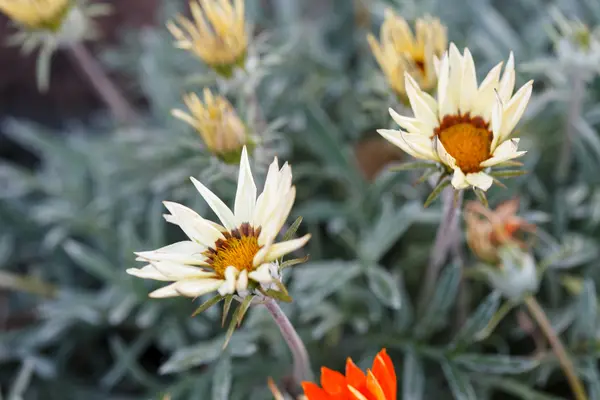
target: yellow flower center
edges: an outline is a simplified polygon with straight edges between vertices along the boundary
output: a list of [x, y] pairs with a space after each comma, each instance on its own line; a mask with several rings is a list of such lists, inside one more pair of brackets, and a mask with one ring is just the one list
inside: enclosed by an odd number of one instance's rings
[[253, 262], [254, 257], [262, 246], [258, 245], [258, 237], [262, 228], [254, 228], [248, 223], [243, 223], [239, 228], [232, 231], [223, 233], [225, 239], [221, 239], [217, 240], [213, 248], [209, 248], [204, 254], [210, 267], [222, 278], [225, 271], [228, 266], [233, 266], [239, 271], [244, 270], [251, 271], [254, 269]]
[[471, 118], [468, 114], [463, 116], [445, 116], [441, 124], [435, 131], [447, 152], [456, 160], [456, 163], [463, 173], [476, 173], [483, 169], [480, 165], [482, 162], [490, 158], [490, 151], [493, 135], [488, 128], [488, 124], [480, 117]]

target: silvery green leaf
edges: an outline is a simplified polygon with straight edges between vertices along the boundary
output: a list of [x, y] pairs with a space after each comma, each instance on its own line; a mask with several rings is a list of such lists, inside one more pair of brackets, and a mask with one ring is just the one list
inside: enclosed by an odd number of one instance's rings
[[584, 340], [594, 340], [596, 336], [598, 316], [598, 300], [594, 282], [590, 279], [586, 279], [583, 285], [582, 291], [579, 296], [575, 311], [575, 319], [571, 333], [573, 339]]
[[519, 374], [533, 370], [540, 365], [540, 360], [533, 357], [525, 357], [496, 354], [483, 355], [477, 354], [462, 354], [452, 359], [454, 363], [474, 372], [494, 374], [496, 375], [507, 374]]
[[499, 291], [493, 291], [481, 302], [477, 308], [469, 318], [461, 329], [454, 338], [452, 343], [452, 347], [463, 347], [477, 340], [477, 335], [486, 328], [494, 316], [500, 305], [501, 296]]
[[576, 267], [589, 262], [597, 258], [599, 251], [598, 244], [593, 240], [582, 235], [574, 233], [570, 233], [563, 238], [563, 246], [566, 254], [561, 260], [553, 263], [549, 268], [563, 269]]
[[362, 272], [361, 266], [356, 262], [352, 261], [332, 260], [333, 261], [311, 262], [306, 264], [295, 271], [293, 284], [294, 292], [299, 294], [296, 297], [296, 303], [302, 308], [314, 306], [331, 294], [341, 289]]
[[64, 249], [77, 265], [78, 266], [91, 275], [101, 280], [117, 283], [118, 279], [117, 275], [115, 273], [113, 265], [94, 249], [73, 240], [69, 240], [63, 245]]
[[423, 397], [426, 378], [420, 358], [411, 351], [407, 351], [405, 354], [403, 367], [402, 390], [402, 399], [413, 400], [421, 400]]
[[473, 387], [466, 374], [462, 372], [453, 364], [447, 361], [442, 361], [442, 369], [450, 387], [453, 396], [455, 400], [476, 400], [477, 398]]
[[439, 278], [434, 292], [421, 319], [419, 320], [415, 329], [415, 335], [420, 338], [426, 337], [445, 324], [450, 309], [456, 300], [456, 296], [461, 277], [461, 268], [455, 265], [449, 265], [443, 271]]
[[399, 309], [402, 304], [402, 300], [400, 292], [398, 288], [396, 280], [389, 272], [378, 265], [367, 267], [366, 272], [369, 288], [382, 303], [394, 309]]
[[450, 185], [451, 181], [451, 180], [446, 177], [448, 176], [444, 176], [440, 181], [427, 198], [423, 205], [424, 208], [426, 208], [434, 201], [438, 198], [444, 189]]
[[232, 383], [232, 367], [231, 358], [228, 356], [223, 356], [218, 362], [213, 376], [212, 389], [212, 400], [229, 400]]

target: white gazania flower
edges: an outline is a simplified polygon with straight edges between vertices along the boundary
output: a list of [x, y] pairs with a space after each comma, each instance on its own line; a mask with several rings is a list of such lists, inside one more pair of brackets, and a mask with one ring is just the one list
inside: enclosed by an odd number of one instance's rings
[[439, 65], [437, 100], [419, 88], [418, 83], [405, 73], [407, 95], [414, 113], [414, 118], [402, 116], [390, 109], [391, 116], [404, 130], [377, 130], [381, 135], [413, 157], [442, 163], [454, 173], [451, 182], [455, 189], [464, 189], [470, 186], [486, 190], [492, 185], [493, 179], [486, 171], [491, 167], [521, 156], [526, 152], [517, 150], [519, 139], [508, 139], [523, 114], [531, 96], [533, 80], [528, 82], [513, 95], [515, 81], [514, 60], [511, 53], [503, 74], [500, 79], [501, 63], [495, 66], [478, 87], [473, 57], [466, 47], [462, 56], [455, 45], [451, 43], [449, 51], [445, 53]]
[[295, 188], [292, 184], [291, 168], [286, 162], [280, 170], [276, 158], [270, 166], [263, 191], [257, 198], [257, 190], [250, 168], [247, 151], [244, 146], [241, 158], [237, 191], [233, 211], [228, 208], [216, 195], [200, 182], [191, 178], [197, 189], [221, 221], [222, 225], [206, 220], [192, 210], [178, 203], [163, 202], [170, 213], [164, 216], [167, 221], [180, 226], [190, 240], [180, 242], [152, 251], [139, 252], [137, 260], [148, 262], [144, 267], [128, 269], [129, 274], [142, 278], [174, 282], [151, 293], [150, 297], [158, 298], [180, 296], [196, 297], [216, 290], [222, 295], [237, 294], [243, 296], [248, 293], [250, 281], [268, 286], [279, 278], [278, 271], [273, 271], [273, 261], [305, 245], [310, 238], [308, 234], [303, 237], [278, 243], [274, 241], [290, 212], [295, 199]]

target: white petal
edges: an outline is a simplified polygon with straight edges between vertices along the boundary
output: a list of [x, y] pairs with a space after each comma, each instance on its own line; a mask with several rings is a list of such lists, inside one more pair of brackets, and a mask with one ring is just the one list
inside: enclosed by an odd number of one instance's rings
[[511, 50], [504, 73], [500, 82], [498, 91], [501, 99], [506, 104], [510, 100], [512, 93], [514, 89], [515, 79], [514, 60], [514, 56]]
[[450, 81], [449, 80], [450, 68], [449, 64], [448, 53], [446, 52], [443, 57], [440, 66], [438, 82], [438, 89], [437, 93], [439, 106], [438, 116], [439, 120], [442, 120], [444, 116], [456, 114], [458, 111], [458, 104], [455, 103], [449, 92]]
[[477, 115], [483, 118], [485, 122], [491, 123], [491, 120], [493, 107], [496, 97], [496, 90], [497, 90], [500, 73], [502, 67], [502, 63], [499, 63], [490, 71], [478, 89], [477, 97], [471, 107], [472, 115]]
[[177, 203], [165, 201], [163, 203], [172, 215], [165, 215], [165, 219], [169, 222], [178, 225], [186, 234], [189, 238], [207, 247], [212, 247], [217, 240], [224, 237], [219, 230], [215, 229], [214, 225], [205, 220], [194, 211], [189, 208]]
[[472, 106], [476, 98], [478, 87], [474, 62], [471, 54], [468, 48], [465, 48], [464, 52], [462, 70], [462, 79], [461, 77], [462, 87], [460, 93], [460, 102], [459, 107], [461, 114], [470, 113], [472, 110]]
[[512, 98], [509, 103], [505, 106], [503, 118], [503, 123], [501, 131], [500, 140], [501, 141], [508, 137], [521, 118], [526, 108], [532, 93], [532, 87], [533, 81], [529, 81], [519, 89], [519, 90]]
[[228, 266], [225, 271], [224, 275], [225, 279], [218, 289], [218, 292], [222, 295], [233, 294], [235, 291], [236, 282], [238, 273], [238, 270], [232, 266]]
[[268, 170], [263, 191], [258, 197], [255, 208], [252, 225], [257, 227], [263, 225], [268, 210], [268, 206], [273, 199], [276, 198], [277, 192], [281, 178], [281, 174], [279, 170], [277, 157], [275, 157]]
[[460, 190], [467, 188], [469, 185], [466, 180], [466, 178], [463, 172], [458, 167], [454, 169], [454, 173], [451, 182], [452, 185], [455, 189]]
[[399, 115], [397, 112], [390, 108], [389, 112], [395, 122], [403, 128], [409, 133], [414, 134], [420, 134], [431, 138], [434, 134], [434, 130], [435, 126], [425, 123], [415, 118], [407, 117]]
[[483, 167], [488, 167], [496, 165], [508, 160], [516, 158], [524, 155], [527, 151], [517, 151], [518, 147], [519, 139], [514, 138], [506, 141], [500, 144], [495, 150], [492, 157], [485, 161], [479, 165]]
[[236, 283], [236, 291], [238, 292], [242, 292], [246, 290], [247, 290], [248, 284], [248, 274], [247, 270], [243, 269], [240, 273]]
[[499, 142], [500, 138], [503, 119], [503, 115], [504, 115], [502, 102], [499, 96], [497, 94], [496, 98], [496, 102], [494, 104], [492, 114], [492, 120], [491, 122], [493, 137], [490, 150], [493, 152], [497, 146]]
[[418, 85], [408, 73], [405, 73], [405, 83], [408, 97], [412, 108], [416, 118], [421, 121], [433, 126], [438, 124], [437, 115], [437, 109], [432, 109], [429, 103], [426, 99], [425, 93], [418, 87]]
[[439, 138], [440, 137], [436, 137], [436, 145], [435, 143], [437, 153], [441, 162], [453, 169], [457, 168], [456, 167], [456, 161], [446, 150]]
[[460, 100], [462, 87], [462, 73], [463, 69], [462, 64], [462, 57], [455, 44], [451, 42], [449, 50], [449, 66], [450, 70], [449, 75], [449, 81], [447, 93], [448, 99], [445, 101], [451, 101], [458, 108], [460, 104]]
[[[288, 218], [294, 203], [296, 195], [296, 188], [292, 187], [284, 197], [283, 201], [282, 201], [278, 212], [273, 215], [274, 225], [267, 227], [273, 231], [264, 234], [267, 235], [272, 236], [272, 239], [267, 238], [266, 241], [273, 241], [282, 228]], [[260, 244], [260, 237], [259, 242]]]
[[191, 279], [196, 279], [211, 278], [216, 276], [214, 272], [205, 270], [197, 267], [180, 264], [168, 261], [161, 261], [157, 262], [152, 262], [153, 267], [166, 277], [172, 280]]
[[466, 175], [466, 181], [471, 185], [479, 188], [486, 191], [492, 186], [493, 182], [493, 178], [489, 175], [483, 172], [476, 173], [470, 173]]
[[248, 276], [251, 280], [261, 283], [268, 283], [272, 282], [273, 278], [269, 270], [269, 264], [263, 264], [255, 270], [249, 273]]
[[136, 252], [135, 254], [144, 260], [159, 261], [170, 261], [192, 265], [206, 265], [206, 258], [202, 253], [208, 248], [191, 241], [182, 241], [151, 251]]
[[235, 201], [234, 210], [235, 217], [237, 221], [238, 226], [244, 223], [252, 223], [253, 214], [256, 201], [257, 190], [251, 171], [246, 146], [243, 146], [240, 163], [238, 183]]
[[311, 236], [310, 234], [303, 235], [303, 237], [273, 244], [269, 249], [262, 261], [264, 262], [273, 261], [304, 246], [307, 243]]
[[167, 277], [162, 274], [155, 268], [149, 264], [140, 269], [136, 268], [130, 268], [126, 270], [126, 273], [144, 279], [149, 279], [163, 281], [170, 281], [174, 280]]
[[197, 279], [195, 280], [191, 280], [179, 281], [174, 284], [174, 289], [179, 293], [184, 296], [191, 297], [197, 297], [215, 291], [221, 287], [223, 282], [221, 279]]
[[193, 183], [199, 192], [224, 225], [228, 230], [232, 230], [236, 228], [236, 220], [233, 213], [231, 211], [223, 202], [223, 201], [205, 186], [200, 182], [195, 179], [196, 178], [190, 177]]
[[174, 283], [167, 286], [158, 289], [154, 291], [149, 294], [149, 297], [154, 298], [158, 298], [177, 297], [181, 295], [175, 288], [177, 283]]
[[393, 144], [397, 146], [410, 155], [419, 159], [438, 161], [439, 159], [432, 146], [432, 139], [426, 136], [418, 134], [410, 134], [400, 131], [380, 129], [377, 132]]

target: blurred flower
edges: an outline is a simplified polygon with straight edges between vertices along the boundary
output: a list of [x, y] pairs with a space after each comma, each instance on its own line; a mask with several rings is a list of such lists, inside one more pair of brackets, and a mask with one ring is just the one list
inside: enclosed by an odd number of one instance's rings
[[363, 399], [384, 400], [396, 400], [397, 384], [395, 371], [392, 362], [385, 349], [383, 349], [376, 356], [371, 369], [365, 374], [356, 366], [350, 358], [347, 359], [345, 375], [324, 367], [321, 370], [321, 384], [322, 388], [315, 384], [310, 382], [305, 382], [302, 384], [307, 400], [359, 400]]
[[174, 282], [149, 294], [157, 298], [180, 296], [196, 297], [217, 290], [221, 296], [233, 294], [244, 296], [251, 290], [262, 284], [269, 285], [279, 278], [272, 271], [273, 261], [305, 245], [311, 235], [278, 243], [273, 242], [288, 217], [295, 199], [295, 188], [291, 183], [292, 179], [291, 168], [287, 163], [279, 170], [277, 159], [270, 165], [263, 192], [257, 198], [256, 188], [250, 168], [246, 147], [242, 150], [237, 191], [233, 212], [209, 189], [192, 177], [192, 181], [202, 196], [222, 222], [223, 226], [205, 219], [187, 207], [173, 202], [163, 202], [171, 214], [165, 215], [167, 221], [179, 226], [190, 239], [155, 250], [136, 253], [139, 260], [149, 263], [140, 269], [134, 268], [126, 270], [129, 274], [142, 278]]
[[535, 225], [528, 223], [522, 218], [516, 215], [519, 205], [519, 199], [512, 199], [501, 204], [493, 211], [487, 208], [477, 201], [469, 201], [465, 206], [464, 216], [466, 224], [466, 236], [467, 242], [472, 251], [482, 260], [491, 263], [499, 261], [498, 251], [500, 247], [508, 243], [513, 243], [524, 249], [527, 249], [527, 244], [518, 236], [522, 232], [535, 232]]
[[523, 250], [517, 245], [513, 243], [509, 243], [501, 246], [498, 250], [499, 262], [495, 265], [487, 265], [485, 269], [490, 285], [501, 292], [508, 298], [515, 300], [519, 300], [525, 295], [533, 293], [537, 291], [539, 285], [539, 281], [534, 258], [529, 252]]
[[36, 48], [41, 47], [37, 60], [37, 80], [39, 89], [44, 90], [48, 87], [50, 68], [50, 60], [52, 55], [57, 48], [82, 41], [96, 38], [99, 33], [92, 22], [93, 18], [108, 14], [111, 6], [103, 3], [89, 4], [85, 1], [61, 0], [0, 0], [0, 11], [6, 14], [19, 27], [19, 31], [9, 37], [8, 44], [16, 46], [20, 46], [25, 54], [31, 53]]
[[247, 145], [252, 150], [253, 144], [244, 125], [227, 99], [218, 95], [214, 97], [209, 89], [204, 88], [204, 103], [200, 100], [196, 94], [187, 94], [183, 99], [191, 114], [178, 110], [171, 111], [173, 116], [186, 122], [197, 130], [204, 141], [209, 150], [227, 163], [238, 163], [243, 146]]
[[[234, 0], [233, 7], [230, 0], [191, 0], [189, 4], [193, 18], [193, 22], [179, 14], [177, 21], [181, 27], [171, 21], [167, 23], [167, 27], [176, 40], [175, 46], [181, 49], [191, 51], [222, 76], [230, 77], [236, 66], [243, 66], [246, 58], [248, 40], [245, 26], [244, 9], [244, 0]], [[209, 27], [206, 20], [210, 23]]]
[[423, 90], [433, 89], [437, 81], [434, 65], [434, 59], [442, 55], [447, 46], [447, 40], [446, 29], [437, 18], [428, 17], [416, 19], [415, 29], [416, 33], [414, 36], [406, 20], [395, 14], [390, 8], [385, 11], [385, 19], [380, 32], [380, 44], [373, 34], [369, 34], [367, 38], [372, 51], [393, 90], [402, 98], [406, 98], [406, 92], [404, 78], [405, 71], [412, 76]]
[[406, 130], [377, 130], [381, 135], [406, 152], [416, 158], [434, 161], [445, 166], [447, 173], [454, 173], [451, 182], [456, 190], [475, 187], [485, 191], [492, 185], [493, 179], [487, 172], [489, 168], [521, 156], [526, 152], [516, 150], [520, 139], [508, 139], [523, 114], [532, 92], [532, 81], [528, 82], [513, 95], [515, 79], [514, 62], [512, 52], [500, 80], [501, 62], [494, 67], [478, 87], [474, 62], [468, 48], [462, 56], [455, 45], [451, 44], [449, 51], [445, 53], [440, 63], [437, 100], [419, 88], [418, 84], [409, 74], [405, 74], [407, 93], [415, 118], [403, 117], [390, 108], [391, 117]]

